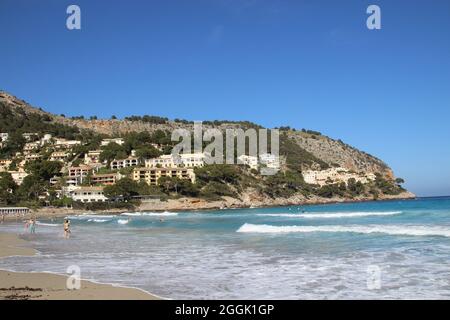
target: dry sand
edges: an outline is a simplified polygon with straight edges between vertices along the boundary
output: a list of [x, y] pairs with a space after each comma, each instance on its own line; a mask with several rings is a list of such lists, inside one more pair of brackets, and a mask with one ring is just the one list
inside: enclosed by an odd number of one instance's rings
[[[78, 290], [69, 290], [66, 286], [67, 276], [44, 273], [24, 273], [5, 271], [0, 270], [0, 300], [5, 299], [21, 300], [25, 299], [40, 300], [153, 300], [158, 298], [138, 289], [120, 287], [116, 287], [111, 285], [94, 283], [89, 281], [81, 281], [81, 288]], [[9, 256], [20, 255], [35, 255], [35, 250], [29, 246], [27, 242], [19, 238], [15, 234], [0, 233], [0, 258]]]

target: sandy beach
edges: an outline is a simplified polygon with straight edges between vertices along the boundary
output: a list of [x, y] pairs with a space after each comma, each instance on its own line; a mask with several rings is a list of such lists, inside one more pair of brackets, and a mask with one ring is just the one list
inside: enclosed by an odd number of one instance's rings
[[[23, 273], [0, 270], [0, 300], [101, 300], [154, 300], [158, 298], [138, 289], [118, 287], [107, 284], [100, 284], [88, 281], [81, 280], [81, 288], [78, 290], [70, 290], [66, 288], [67, 276], [45, 273]], [[16, 234], [0, 233], [0, 258], [17, 255], [33, 255], [37, 252], [28, 245], [27, 241], [20, 239]]]

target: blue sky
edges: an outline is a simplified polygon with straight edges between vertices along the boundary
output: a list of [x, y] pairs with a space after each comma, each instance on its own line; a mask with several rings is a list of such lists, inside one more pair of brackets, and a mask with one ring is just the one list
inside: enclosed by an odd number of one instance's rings
[[[113, 114], [120, 117], [132, 114], [148, 114], [193, 120], [227, 119], [234, 120], [249, 120], [270, 127], [283, 125], [318, 130], [331, 137], [338, 138], [386, 161], [400, 177], [407, 181], [406, 187], [422, 196], [450, 194], [450, 2], [438, 0], [358, 1], [274, 1], [264, 0], [120, 1], [42, 0], [38, 1], [2, 0], [0, 4], [0, 29], [2, 40], [0, 55], [0, 88], [56, 114], [109, 117]], [[66, 7], [71, 4], [80, 5], [82, 15], [82, 30], [69, 31], [66, 27]], [[371, 4], [380, 5], [382, 15], [382, 29], [373, 31], [366, 29], [366, 8]]]

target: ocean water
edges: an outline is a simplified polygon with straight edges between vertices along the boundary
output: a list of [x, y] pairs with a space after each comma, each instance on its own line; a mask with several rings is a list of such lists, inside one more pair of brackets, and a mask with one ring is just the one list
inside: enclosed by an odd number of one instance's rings
[[321, 205], [194, 212], [132, 213], [115, 216], [82, 215], [70, 217], [72, 224], [72, 238], [64, 241], [62, 234], [62, 219], [39, 221], [35, 236], [26, 234], [22, 224], [5, 224], [0, 226], [0, 231], [20, 233], [40, 251], [35, 257], [11, 257], [0, 259], [0, 269], [20, 271], [43, 271], [64, 274], [70, 265], [80, 266], [82, 278], [140, 288], [163, 297], [175, 299], [450, 299], [450, 198], [426, 198], [414, 200]]

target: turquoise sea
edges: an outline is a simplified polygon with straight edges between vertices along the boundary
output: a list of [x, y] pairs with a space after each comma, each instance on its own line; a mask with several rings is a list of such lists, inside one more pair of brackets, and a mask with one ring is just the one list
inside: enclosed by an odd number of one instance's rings
[[81, 268], [81, 278], [140, 288], [163, 297], [178, 299], [450, 299], [450, 198], [423, 198], [414, 200], [228, 210], [193, 212], [129, 213], [118, 216], [98, 216], [90, 214], [70, 217], [72, 224], [72, 238], [64, 241], [62, 233], [62, 219], [38, 222], [35, 235], [26, 234], [22, 224], [5, 224], [0, 226], [0, 231], [20, 233], [40, 251], [35, 257], [11, 257], [0, 259], [0, 269], [19, 271], [44, 271], [65, 274], [68, 266], [77, 265]]

